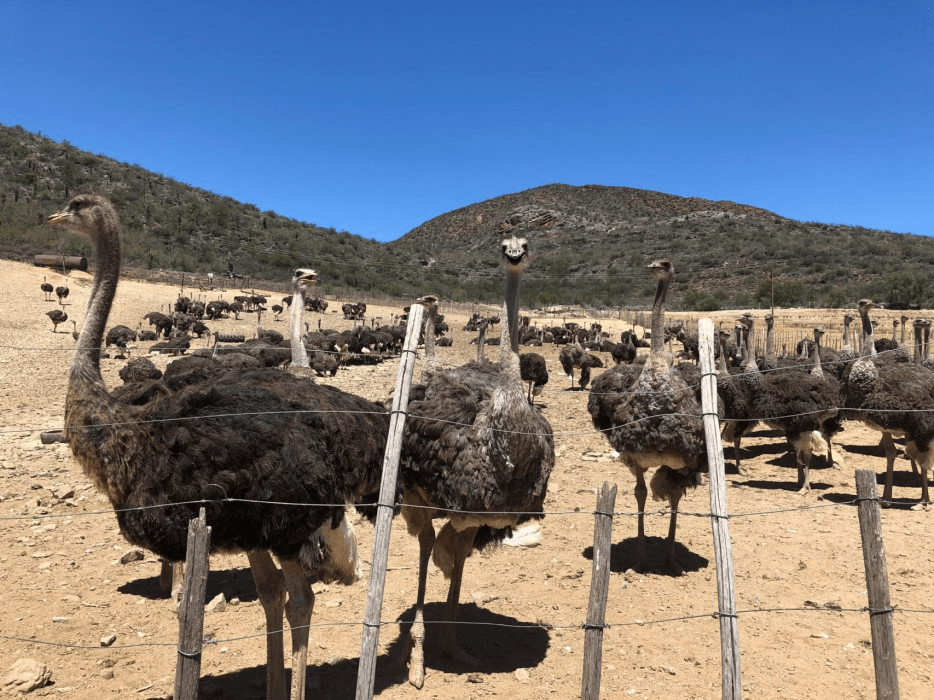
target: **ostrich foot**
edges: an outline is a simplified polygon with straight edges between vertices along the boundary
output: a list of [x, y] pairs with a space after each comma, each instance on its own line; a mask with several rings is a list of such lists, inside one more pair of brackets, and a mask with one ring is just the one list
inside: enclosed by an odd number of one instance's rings
[[920, 502], [910, 507], [912, 511], [929, 511], [931, 503], [927, 502]]

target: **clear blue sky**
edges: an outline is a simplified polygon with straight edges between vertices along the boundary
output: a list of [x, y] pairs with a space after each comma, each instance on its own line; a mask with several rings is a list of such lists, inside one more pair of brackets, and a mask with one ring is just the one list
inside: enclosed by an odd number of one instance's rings
[[381, 240], [392, 240], [432, 217], [484, 199], [549, 183], [620, 185], [760, 206], [790, 218], [934, 235], [934, 2], [657, 2], [348, 2], [342, 3], [144, 2], [0, 0], [0, 122], [43, 134], [290, 217]]

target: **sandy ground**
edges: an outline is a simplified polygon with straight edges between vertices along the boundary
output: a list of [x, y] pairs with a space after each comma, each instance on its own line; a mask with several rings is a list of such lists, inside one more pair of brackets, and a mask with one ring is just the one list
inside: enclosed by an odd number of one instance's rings
[[[503, 547], [467, 562], [462, 598], [460, 639], [466, 649], [484, 660], [480, 669], [461, 668], [431, 650], [430, 626], [426, 685], [420, 692], [389, 670], [388, 655], [399, 645], [399, 623], [413, 618], [418, 548], [399, 521], [393, 527], [375, 694], [382, 698], [579, 698], [592, 561], [594, 491], [605, 482], [618, 484], [602, 673], [602, 697], [711, 698], [720, 696], [720, 648], [715, 567], [706, 486], [682, 500], [677, 540], [684, 576], [673, 577], [662, 568], [662, 543], [669, 522], [662, 503], [652, 503], [647, 523], [652, 571], [642, 574], [627, 573], [635, 552], [633, 480], [592, 427], [586, 411], [587, 392], [571, 391], [557, 361], [558, 349], [544, 347], [552, 377], [539, 401], [556, 434], [557, 464], [550, 483], [541, 545], [534, 548]], [[61, 274], [0, 260], [5, 295], [0, 295], [0, 398], [4, 410], [0, 436], [0, 631], [1, 676], [18, 657], [34, 658], [51, 668], [51, 683], [33, 696], [166, 698], [174, 685], [178, 622], [171, 602], [158, 584], [159, 563], [151, 554], [122, 565], [119, 560], [132, 548], [121, 538], [110, 506], [77, 467], [66, 444], [41, 445], [39, 431], [62, 427], [65, 386], [74, 343], [69, 322], [54, 333], [45, 312], [58, 306], [39, 291], [43, 276], [60, 285]], [[761, 429], [743, 443], [743, 458], [751, 476], [738, 476], [727, 447], [727, 494], [734, 559], [744, 695], [751, 698], [873, 698], [875, 689], [867, 600], [855, 498], [854, 469], [871, 468], [883, 476], [884, 464], [876, 433], [850, 423], [834, 440], [845, 466], [834, 470], [817, 458], [809, 495], [796, 493], [794, 461], [779, 436]], [[887, 553], [902, 698], [930, 697], [934, 664], [930, 643], [934, 594], [932, 512], [909, 508], [920, 497], [919, 479], [900, 458], [895, 479], [896, 506], [883, 511], [884, 545]], [[206, 614], [205, 632], [213, 642], [203, 653], [202, 698], [264, 698], [264, 618], [244, 556], [213, 556], [206, 600], [224, 594], [227, 609]], [[360, 652], [366, 580], [350, 587], [318, 585], [309, 656], [308, 697], [352, 698]], [[178, 288], [128, 281], [121, 283], [108, 327], [121, 323], [135, 328], [144, 313], [175, 301]], [[385, 398], [396, 380], [397, 360], [375, 366], [352, 367], [325, 381], [375, 400]], [[459, 331], [467, 316], [443, 309], [453, 330], [454, 347], [440, 349], [442, 363], [456, 365], [476, 355], [469, 333]], [[80, 324], [89, 293], [90, 276], [70, 273], [67, 313]], [[434, 567], [429, 576], [427, 619], [438, 620], [447, 589], [442, 574]], [[216, 329], [252, 335], [256, 319], [245, 313], [240, 321], [217, 321]], [[358, 521], [357, 531], [368, 574], [373, 529]], [[105, 380], [115, 387], [123, 360], [103, 360]], [[624, 321], [603, 318], [604, 328], [615, 334], [624, 329]], [[801, 321], [840, 325], [839, 313]], [[338, 314], [327, 313], [322, 323], [345, 328]], [[387, 319], [400, 308], [369, 309]], [[112, 634], [117, 639], [107, 648], [99, 640]]]

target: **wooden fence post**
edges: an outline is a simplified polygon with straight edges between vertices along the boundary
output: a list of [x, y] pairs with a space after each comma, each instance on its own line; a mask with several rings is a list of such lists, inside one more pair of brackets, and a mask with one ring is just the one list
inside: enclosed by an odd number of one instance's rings
[[876, 473], [871, 470], [861, 469], [856, 472], [857, 495], [859, 500], [858, 512], [868, 595], [872, 646], [876, 681], [876, 694], [878, 699], [894, 700], [899, 697], [898, 679], [893, 626], [893, 610], [890, 604], [888, 574], [881, 527], [881, 510], [876, 487]]
[[405, 418], [415, 361], [415, 354], [421, 329], [424, 307], [420, 304], [412, 304], [409, 313], [402, 357], [398, 371], [392, 406], [389, 432], [384, 457], [382, 477], [379, 497], [366, 607], [363, 625], [363, 635], [355, 698], [359, 700], [369, 700], [373, 697], [381, 613], [384, 590], [398, 469], [405, 423]]
[[179, 603], [179, 639], [174, 698], [178, 700], [197, 700], [198, 691], [203, 643], [204, 603], [209, 567], [209, 549], [211, 528], [206, 525], [205, 509], [201, 507], [198, 519], [192, 519], [189, 523], [185, 569], [185, 579]]
[[589, 603], [585, 633], [583, 665], [582, 700], [599, 700], [602, 665], [602, 646], [609, 581], [613, 516], [617, 491], [615, 483], [612, 488], [605, 482], [598, 494], [595, 514], [593, 560]]
[[716, 371], [714, 367], [713, 324], [712, 319], [704, 318], [699, 321], [699, 358], [701, 369], [702, 408], [709, 473], [709, 493], [717, 578], [718, 603], [721, 643], [722, 685], [722, 698], [734, 700], [742, 697], [740, 663], [740, 654], [732, 554], [726, 503], [725, 470], [717, 409]]

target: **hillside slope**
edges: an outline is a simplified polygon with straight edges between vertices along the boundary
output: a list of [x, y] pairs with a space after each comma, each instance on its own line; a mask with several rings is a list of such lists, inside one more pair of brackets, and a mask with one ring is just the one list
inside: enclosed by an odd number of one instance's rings
[[475, 203], [431, 219], [392, 243], [384, 244], [345, 232], [301, 222], [177, 181], [144, 168], [80, 150], [16, 127], [0, 126], [0, 256], [20, 260], [38, 253], [89, 254], [87, 242], [66, 237], [44, 225], [45, 217], [81, 190], [107, 194], [119, 208], [125, 229], [124, 259], [132, 267], [234, 275], [258, 280], [285, 281], [297, 265], [312, 266], [320, 272], [322, 292], [367, 292], [409, 298], [431, 292], [452, 300], [493, 301], [499, 298], [501, 282], [494, 246], [503, 235], [514, 232], [530, 238], [533, 256], [523, 296], [526, 304], [574, 303], [601, 306], [643, 304], [652, 290], [642, 268], [655, 257], [671, 257], [677, 270], [672, 302], [689, 308], [744, 307], [768, 303], [772, 276], [778, 305], [849, 306], [862, 295], [908, 305], [932, 301], [934, 241], [925, 237], [830, 224], [798, 222], [762, 209], [726, 201], [711, 201], [625, 187], [547, 185]]

